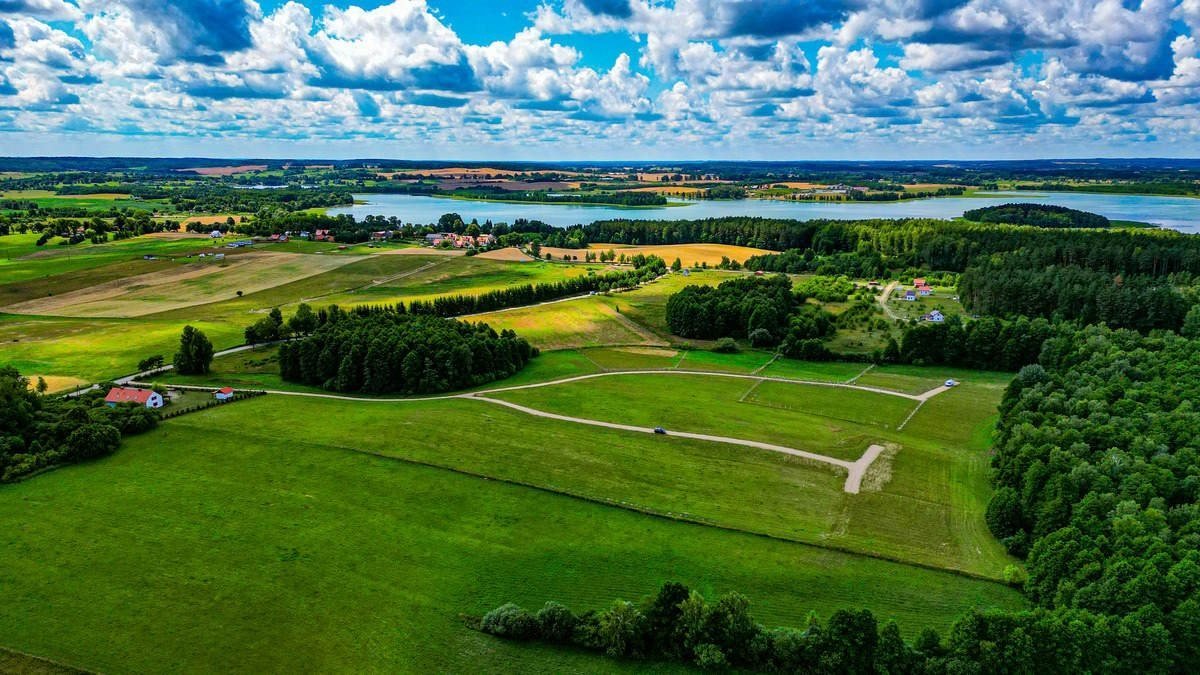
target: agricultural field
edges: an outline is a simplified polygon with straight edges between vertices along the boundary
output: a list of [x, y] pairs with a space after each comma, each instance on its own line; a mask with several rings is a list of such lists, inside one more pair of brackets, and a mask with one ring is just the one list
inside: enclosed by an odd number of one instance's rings
[[[602, 607], [618, 596], [639, 599], [667, 579], [678, 579], [711, 596], [735, 588], [755, 599], [756, 613], [768, 625], [800, 625], [810, 610], [828, 616], [835, 608], [866, 606], [907, 626], [932, 625], [944, 630], [953, 616], [969, 605], [1020, 607], [1020, 594], [1001, 585], [938, 571], [651, 516], [554, 492], [398, 460], [416, 444], [432, 459], [445, 447], [469, 447], [501, 464], [506, 457], [536, 455], [549, 442], [653, 454], [653, 442], [528, 420], [464, 400], [400, 409], [269, 396], [172, 419], [153, 433], [133, 439], [115, 456], [0, 488], [0, 525], [8, 535], [0, 553], [0, 568], [6, 569], [0, 630], [10, 648], [101, 671], [221, 670], [253, 673], [276, 669], [319, 670], [460, 671], [479, 667], [526, 672], [625, 670], [632, 666], [566, 650], [502, 642], [468, 629], [460, 618], [512, 600], [533, 606], [552, 596], [579, 609]], [[401, 446], [362, 446], [360, 424], [419, 426], [433, 434], [390, 434]], [[446, 443], [440, 430], [452, 426], [469, 432], [465, 442]], [[513, 439], [504, 452], [488, 450], [495, 438]], [[445, 425], [430, 419], [470, 418], [474, 424]], [[588, 471], [576, 463], [567, 472]]]
[[108, 211], [113, 208], [120, 209], [128, 208], [151, 211], [162, 209], [170, 210], [170, 203], [164, 200], [142, 200], [134, 198], [127, 194], [115, 193], [101, 193], [82, 195], [59, 195], [47, 190], [20, 190], [0, 193], [0, 199], [29, 201], [44, 209], [55, 208], [80, 208], [99, 213]]
[[[675, 578], [712, 596], [734, 589], [753, 599], [758, 618], [771, 625], [802, 625], [808, 613], [867, 606], [883, 619], [896, 618], [909, 638], [928, 625], [944, 631], [967, 607], [1023, 607], [1022, 595], [1001, 580], [1015, 564], [984, 526], [990, 433], [1007, 375], [932, 368], [792, 361], [758, 349], [722, 355], [668, 333], [666, 300], [688, 284], [714, 284], [746, 274], [708, 269], [670, 274], [628, 291], [591, 295], [463, 317], [516, 331], [544, 352], [514, 377], [469, 391], [429, 398], [343, 397], [281, 380], [274, 345], [218, 356], [208, 376], [161, 374], [158, 384], [267, 390], [272, 394], [174, 417], [145, 435], [127, 438], [116, 455], [0, 487], [0, 530], [9, 533], [0, 551], [2, 647], [100, 671], [323, 669], [456, 671], [484, 661], [489, 669], [529, 672], [628, 670], [634, 666], [572, 651], [498, 641], [468, 628], [464, 621], [508, 600], [534, 606], [552, 597], [580, 610], [605, 606], [615, 597], [638, 599]], [[396, 245], [375, 248], [292, 242], [227, 253], [223, 262], [195, 256], [215, 250], [209, 238], [173, 234], [73, 247], [35, 247], [27, 234], [0, 238], [0, 337], [5, 362], [58, 391], [130, 373], [139, 360], [158, 353], [169, 361], [185, 323], [203, 329], [218, 350], [240, 346], [244, 328], [275, 307], [388, 304], [601, 274], [615, 266], [455, 255]], [[872, 446], [882, 452], [863, 466], [860, 491], [849, 491], [849, 472]], [[181, 404], [206, 404], [208, 392], [184, 393]], [[926, 398], [951, 376], [962, 385]]]

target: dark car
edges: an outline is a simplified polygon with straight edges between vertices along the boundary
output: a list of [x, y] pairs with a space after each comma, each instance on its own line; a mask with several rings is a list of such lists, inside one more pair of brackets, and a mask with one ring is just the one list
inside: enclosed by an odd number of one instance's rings
[[665, 429], [664, 428], [660, 426], [661, 427], [655, 427], [652, 431], [656, 434], [660, 434], [664, 435], [667, 433]]

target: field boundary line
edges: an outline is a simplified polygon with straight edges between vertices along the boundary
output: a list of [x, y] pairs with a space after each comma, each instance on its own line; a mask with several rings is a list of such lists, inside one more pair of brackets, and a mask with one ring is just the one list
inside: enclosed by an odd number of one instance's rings
[[864, 375], [870, 371], [875, 368], [875, 364], [870, 364], [864, 369], [856, 375], [845, 381], [846, 384], [853, 384]]
[[750, 388], [746, 390], [743, 394], [738, 400], [739, 403], [743, 403], [763, 382], [763, 380], [758, 378]]
[[907, 424], [923, 406], [926, 400], [921, 400], [899, 425], [897, 426], [896, 431], [902, 431]]
[[776, 352], [771, 359], [754, 370], [749, 374], [756, 375], [758, 374], [777, 361], [781, 356], [780, 352]]
[[[658, 519], [756, 537], [813, 549], [824, 550], [870, 559], [1007, 586], [1001, 579], [959, 568], [945, 567], [832, 544], [817, 543], [777, 534], [727, 525], [695, 515], [667, 511], [623, 501], [591, 495], [566, 488], [501, 477], [484, 473], [423, 460], [327, 442], [299, 441], [315, 447], [345, 451], [395, 462], [448, 472], [485, 481], [496, 482], [641, 514]], [[168, 423], [204, 429], [184, 416]], [[267, 436], [240, 429], [242, 435], [258, 437]]]

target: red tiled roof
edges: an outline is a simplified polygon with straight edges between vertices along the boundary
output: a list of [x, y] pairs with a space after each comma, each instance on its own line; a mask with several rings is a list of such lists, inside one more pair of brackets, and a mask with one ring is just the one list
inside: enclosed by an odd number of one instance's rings
[[112, 403], [133, 402], [142, 404], [146, 403], [154, 392], [151, 390], [132, 388], [127, 388], [113, 387], [105, 398], [106, 402]]
[[224, 387], [220, 389], [219, 389], [217, 393], [226, 394], [232, 394], [234, 390], [230, 387]]

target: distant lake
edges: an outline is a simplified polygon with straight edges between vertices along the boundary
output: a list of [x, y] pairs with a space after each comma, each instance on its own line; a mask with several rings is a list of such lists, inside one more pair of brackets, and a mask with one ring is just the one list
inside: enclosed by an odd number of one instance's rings
[[394, 216], [405, 222], [434, 224], [443, 213], [456, 212], [468, 222], [472, 219], [511, 222], [519, 218], [534, 219], [558, 226], [566, 226], [608, 219], [658, 220], [663, 219], [699, 219], [729, 216], [753, 216], [800, 219], [861, 219], [914, 217], [953, 218], [970, 209], [1019, 201], [1058, 205], [1100, 214], [1114, 220], [1136, 220], [1190, 233], [1200, 233], [1200, 199], [1155, 196], [1035, 192], [982, 192], [973, 197], [953, 197], [887, 202], [809, 202], [751, 199], [732, 201], [688, 201], [679, 206], [642, 208], [472, 201], [423, 196], [388, 194], [359, 194], [354, 199], [367, 203], [330, 209], [329, 214], [350, 214], [359, 219], [369, 215]]

